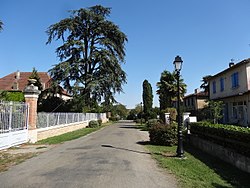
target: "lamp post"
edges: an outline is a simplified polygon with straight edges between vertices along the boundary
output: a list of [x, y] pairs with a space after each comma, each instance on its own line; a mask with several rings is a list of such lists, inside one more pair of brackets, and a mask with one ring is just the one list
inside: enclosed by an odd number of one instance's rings
[[178, 134], [178, 144], [176, 154], [177, 152], [177, 157], [178, 157], [182, 158], [184, 155], [183, 142], [182, 125], [181, 121], [180, 104], [180, 88], [179, 83], [180, 77], [180, 73], [182, 66], [183, 61], [182, 60], [180, 56], [176, 56], [174, 61], [173, 64], [175, 65], [175, 69], [177, 78], [177, 105], [178, 123], [178, 130], [177, 128]]

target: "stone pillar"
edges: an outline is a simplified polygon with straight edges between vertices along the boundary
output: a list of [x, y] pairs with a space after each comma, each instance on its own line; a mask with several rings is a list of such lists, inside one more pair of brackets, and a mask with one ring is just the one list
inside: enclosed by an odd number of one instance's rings
[[189, 117], [191, 113], [187, 112], [184, 112], [183, 115], [183, 123], [184, 127], [188, 127], [187, 126], [189, 122]]
[[41, 92], [41, 91], [38, 90], [38, 87], [33, 85], [34, 84], [36, 80], [32, 79], [29, 79], [29, 84], [24, 90], [24, 92], [25, 102], [28, 103], [29, 107], [29, 115], [28, 128], [29, 130], [33, 130], [36, 129], [37, 111], [37, 105], [38, 97]]
[[184, 128], [187, 128], [187, 133], [189, 136], [190, 132], [190, 114], [192, 114], [188, 112], [184, 112], [183, 115], [183, 122]]
[[168, 125], [170, 124], [170, 113], [165, 113], [165, 124]]

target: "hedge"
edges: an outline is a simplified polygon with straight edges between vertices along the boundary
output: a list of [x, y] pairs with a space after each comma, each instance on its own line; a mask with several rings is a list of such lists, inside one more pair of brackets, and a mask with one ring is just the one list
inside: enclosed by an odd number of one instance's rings
[[198, 122], [196, 123], [191, 123], [191, 133], [194, 134], [198, 135], [200, 137], [216, 143], [225, 147], [230, 148], [237, 151], [237, 152], [249, 157], [250, 157], [250, 129], [248, 128], [231, 125], [216, 124], [212, 124], [208, 122]]

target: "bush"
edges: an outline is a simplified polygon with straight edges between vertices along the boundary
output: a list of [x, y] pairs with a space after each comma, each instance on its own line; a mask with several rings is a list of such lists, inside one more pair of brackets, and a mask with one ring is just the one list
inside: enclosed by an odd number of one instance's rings
[[149, 129], [149, 133], [150, 141], [152, 144], [166, 146], [172, 146], [177, 144], [177, 125], [175, 124], [167, 125], [169, 126], [159, 123], [157, 123]]
[[158, 119], [149, 119], [147, 123], [147, 127], [150, 128], [157, 124], [158, 123]]
[[201, 138], [214, 142], [225, 147], [227, 147], [233, 149], [238, 152], [249, 157], [250, 157], [250, 144], [249, 146], [250, 140], [250, 129], [242, 127], [230, 125], [216, 124], [212, 124], [208, 122], [199, 122], [197, 123], [191, 123], [191, 133], [197, 135]]
[[139, 124], [141, 123], [145, 123], [146, 122], [144, 118], [140, 119], [136, 119], [135, 122]]
[[98, 121], [94, 120], [91, 120], [89, 123], [88, 127], [91, 128], [95, 128], [99, 127], [99, 125]]
[[100, 127], [102, 124], [102, 120], [100, 119], [98, 121]]
[[13, 101], [24, 102], [25, 100], [23, 92], [15, 91], [10, 92], [6, 91], [0, 91], [0, 100], [7, 101]]
[[119, 121], [121, 119], [119, 117], [115, 117], [113, 116], [108, 119], [111, 121]]

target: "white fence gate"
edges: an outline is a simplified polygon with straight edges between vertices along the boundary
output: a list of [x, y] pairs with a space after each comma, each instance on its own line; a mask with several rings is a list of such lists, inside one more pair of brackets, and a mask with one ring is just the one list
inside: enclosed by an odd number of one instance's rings
[[0, 150], [4, 149], [27, 142], [28, 140], [28, 104], [16, 102], [0, 102]]

